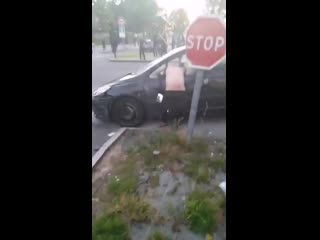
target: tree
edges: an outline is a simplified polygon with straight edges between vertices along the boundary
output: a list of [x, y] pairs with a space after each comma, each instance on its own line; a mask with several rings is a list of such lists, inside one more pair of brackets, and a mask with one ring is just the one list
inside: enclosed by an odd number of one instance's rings
[[216, 14], [221, 16], [224, 17], [226, 16], [226, 0], [206, 0], [207, 5], [208, 13], [212, 14]]
[[159, 9], [155, 0], [123, 0], [120, 4], [122, 8], [123, 16], [125, 19], [127, 24], [126, 25], [127, 29], [131, 30], [133, 32], [142, 32], [149, 31], [152, 29], [152, 25], [156, 15], [157, 15]]
[[164, 21], [162, 20], [160, 16], [155, 16], [152, 21], [152, 25], [151, 26], [147, 31], [149, 33], [153, 36], [156, 34], [157, 34], [164, 31], [165, 27]]
[[126, 30], [134, 32], [141, 32], [148, 31], [152, 29], [152, 25], [156, 15], [159, 9], [157, 5], [155, 0], [92, 0], [92, 11], [93, 21], [92, 25], [93, 31], [101, 30], [99, 31], [107, 32], [111, 30], [112, 26], [116, 26], [119, 17], [123, 17], [126, 22]]
[[189, 20], [187, 14], [185, 10], [181, 8], [182, 9], [173, 10], [169, 16], [168, 20], [171, 26], [171, 27], [174, 31], [174, 33], [179, 34], [183, 34], [186, 29], [189, 25]]
[[112, 14], [111, 10], [108, 6], [109, 1], [105, 0], [92, 0], [92, 28], [93, 32], [107, 32], [110, 30], [109, 28], [111, 21]]

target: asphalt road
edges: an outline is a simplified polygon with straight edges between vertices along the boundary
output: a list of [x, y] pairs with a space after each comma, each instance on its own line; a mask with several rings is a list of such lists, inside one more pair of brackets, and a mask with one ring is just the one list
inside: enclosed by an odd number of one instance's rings
[[[113, 54], [107, 53], [101, 53], [101, 49], [96, 48], [94, 53], [92, 57], [92, 91], [93, 91], [107, 83], [125, 74], [136, 70], [140, 67], [146, 63], [124, 63], [110, 62], [109, 60]], [[119, 126], [113, 123], [104, 123], [94, 118], [92, 114], [92, 155], [99, 149], [108, 138], [108, 134], [112, 132], [118, 130]]]
[[109, 60], [113, 55], [109, 53], [101, 53], [102, 51], [98, 49], [95, 49], [95, 52], [92, 57], [92, 91], [93, 91], [104, 84], [113, 80], [116, 78], [126, 74], [130, 72], [135, 71], [140, 67], [144, 65], [146, 63], [138, 63], [132, 62], [124, 63], [114, 62], [110, 62]]
[[[109, 82], [130, 72], [136, 71], [140, 67], [141, 67], [147, 63], [139, 63], [135, 62], [127, 63], [109, 62], [111, 55], [110, 53], [101, 53], [101, 49], [96, 48], [94, 53], [92, 57], [92, 91], [96, 90], [99, 87]], [[98, 150], [109, 137], [108, 134], [116, 131], [120, 128], [118, 125], [110, 122], [108, 123], [104, 123], [94, 118], [92, 114], [92, 156]], [[224, 116], [218, 116], [215, 118], [203, 121], [198, 121], [194, 133], [200, 135], [208, 135], [217, 137], [222, 138], [226, 138], [226, 122]], [[160, 122], [147, 122], [141, 127], [148, 128], [158, 128]]]

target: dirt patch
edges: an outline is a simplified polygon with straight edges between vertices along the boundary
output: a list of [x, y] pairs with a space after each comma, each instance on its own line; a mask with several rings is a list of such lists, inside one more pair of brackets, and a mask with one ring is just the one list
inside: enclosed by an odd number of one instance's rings
[[[128, 226], [131, 240], [141, 240], [148, 239], [152, 234], [158, 231], [170, 239], [204, 239], [206, 234], [215, 235], [215, 239], [225, 239], [225, 201], [224, 194], [218, 186], [220, 182], [225, 180], [225, 167], [226, 159], [225, 142], [214, 138], [196, 139], [192, 144], [188, 144], [182, 134], [169, 132], [164, 133], [145, 130], [130, 130], [125, 132], [114, 147], [108, 151], [93, 169], [92, 178], [92, 216], [94, 222], [102, 216], [108, 216], [112, 214], [118, 214]], [[199, 218], [198, 209], [202, 211]], [[200, 224], [200, 228], [194, 227]], [[201, 222], [204, 218], [206, 222]]]

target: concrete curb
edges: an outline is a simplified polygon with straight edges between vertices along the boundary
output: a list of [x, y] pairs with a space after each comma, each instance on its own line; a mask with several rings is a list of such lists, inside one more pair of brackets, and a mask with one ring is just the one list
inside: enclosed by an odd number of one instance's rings
[[125, 60], [113, 59], [109, 59], [110, 62], [135, 62], [148, 63], [154, 60]]
[[92, 169], [93, 169], [95, 165], [99, 162], [108, 149], [114, 145], [125, 132], [126, 132], [127, 128], [120, 128], [113, 136], [106, 141], [100, 149], [96, 152], [92, 158]]
[[[96, 54], [111, 54], [112, 52], [111, 48], [106, 48], [105, 51], [103, 51], [101, 46], [98, 48], [93, 48], [93, 50], [95, 53]], [[127, 48], [122, 48], [118, 49], [120, 48], [117, 49], [117, 53], [129, 51], [138, 51], [138, 49], [129, 47], [125, 47]]]

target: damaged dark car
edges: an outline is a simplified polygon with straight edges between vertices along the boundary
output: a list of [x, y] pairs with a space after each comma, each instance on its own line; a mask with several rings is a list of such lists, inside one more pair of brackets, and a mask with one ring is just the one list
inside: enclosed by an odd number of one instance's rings
[[[130, 73], [97, 89], [93, 94], [92, 107], [95, 117], [100, 120], [105, 121], [111, 120], [125, 127], [135, 127], [141, 125], [146, 119], [159, 119], [162, 110], [161, 105], [157, 100], [158, 94], [164, 94], [166, 87], [166, 70], [169, 65], [178, 61], [184, 68], [184, 75], [185, 93], [180, 101], [186, 103], [181, 111], [188, 115], [191, 102], [196, 70], [188, 66], [185, 55], [186, 51], [185, 46], [174, 49], [163, 56], [153, 61], [146, 65], [141, 69], [134, 73]], [[223, 61], [213, 69], [205, 72], [203, 85], [199, 102], [198, 113], [202, 114], [225, 109], [226, 105], [226, 63]]]

